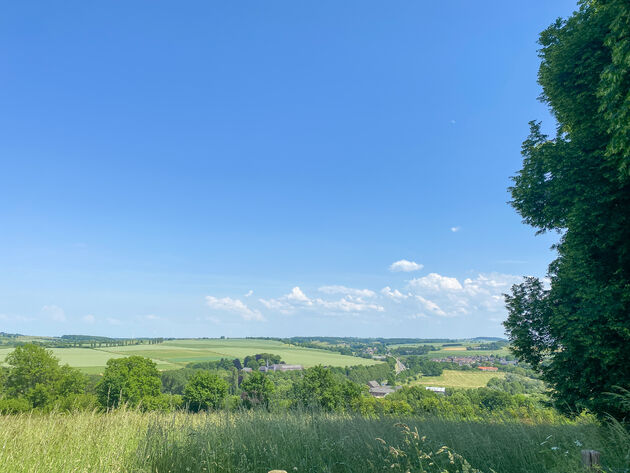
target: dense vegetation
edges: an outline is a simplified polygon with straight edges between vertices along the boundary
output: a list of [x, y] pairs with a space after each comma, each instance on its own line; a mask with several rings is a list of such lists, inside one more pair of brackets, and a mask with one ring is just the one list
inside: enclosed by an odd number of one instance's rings
[[[538, 473], [574, 473], [580, 470], [580, 449], [587, 448], [601, 450], [605, 471], [623, 472], [628, 470], [627, 446], [630, 439], [618, 425], [600, 426], [590, 418], [560, 423], [536, 422], [527, 424], [507, 421], [499, 422], [453, 421], [432, 416], [422, 418], [401, 416], [376, 418], [358, 417], [345, 414], [318, 414], [297, 412], [271, 413], [259, 410], [231, 413], [191, 414], [183, 413], [142, 413], [136, 410], [121, 409], [105, 414], [86, 411], [69, 414], [3, 416], [0, 432], [0, 473], [64, 472], [79, 471], [94, 473], [209, 473], [264, 473], [277, 468], [292, 472], [364, 473], [377, 471], [404, 472], [468, 471], [461, 466], [463, 460], [481, 472]], [[437, 457], [436, 465], [419, 464], [426, 456]], [[451, 465], [449, 452], [456, 460]]]
[[[628, 433], [620, 424], [601, 424], [585, 412], [576, 421], [564, 416], [549, 405], [543, 382], [525, 376], [531, 374], [525, 367], [505, 366], [506, 377], [490, 379], [487, 387], [476, 389], [448, 389], [443, 396], [409, 384], [382, 399], [369, 396], [365, 380], [398, 382], [428, 373], [435, 374], [449, 364], [432, 361], [423, 356], [411, 355], [402, 358], [410, 368], [396, 375], [394, 358], [378, 365], [335, 368], [317, 366], [303, 371], [283, 372], [242, 371], [242, 359], [229, 359], [190, 364], [187, 368], [160, 373], [151, 359], [135, 356], [110, 360], [102, 376], [88, 376], [75, 369], [60, 365], [49, 350], [29, 343], [15, 349], [7, 360], [8, 367], [0, 370], [0, 412], [4, 414], [0, 440], [5, 447], [0, 452], [0, 471], [40, 471], [233, 472], [267, 471], [275, 467], [312, 471], [347, 472], [380, 471], [458, 472], [489, 471], [576, 471], [581, 445], [597, 449], [605, 453], [605, 465], [619, 470], [630, 467], [627, 451]], [[248, 360], [278, 360], [275, 354], [264, 353], [248, 356]]]
[[[469, 418], [504, 415], [520, 418], [538, 418], [556, 415], [545, 404], [543, 397], [530, 395], [543, 392], [538, 384], [534, 390], [526, 377], [515, 375], [485, 390], [460, 390], [441, 397], [420, 386], [405, 388], [383, 399], [376, 399], [368, 394], [366, 382], [373, 380], [392, 385], [424, 375], [436, 376], [442, 373], [444, 363], [439, 363], [414, 355], [403, 358], [409, 369], [396, 375], [394, 358], [378, 365], [341, 368], [312, 367], [304, 371], [265, 373], [255, 370], [248, 373], [238, 368], [244, 364], [238, 359], [224, 359], [212, 362], [192, 363], [186, 369], [159, 372], [154, 362], [145, 357], [133, 356], [109, 360], [102, 376], [88, 376], [66, 365], [62, 366], [49, 350], [34, 344], [26, 344], [15, 349], [7, 359], [8, 367], [0, 371], [0, 412], [9, 413], [22, 412], [34, 409], [41, 411], [83, 409], [96, 409], [107, 411], [125, 406], [145, 410], [171, 410], [186, 409], [193, 412], [222, 410], [265, 409], [279, 412], [289, 409], [311, 409], [358, 414], [370, 416], [416, 414], [460, 415]], [[245, 357], [248, 362], [281, 361], [277, 354], [263, 353]]]
[[539, 123], [531, 123], [531, 135], [523, 144], [523, 167], [513, 180], [512, 204], [526, 222], [542, 232], [556, 231], [562, 234], [556, 248], [558, 256], [549, 266], [550, 289], [537, 278], [528, 278], [507, 296], [509, 318], [505, 324], [517, 356], [541, 371], [544, 379], [552, 385], [558, 408], [574, 412], [586, 407], [602, 415], [611, 414], [621, 418], [630, 414], [613, 394], [620, 388], [630, 388], [630, 195], [630, 3], [625, 0], [582, 1], [579, 11], [565, 21], [558, 20], [541, 34], [539, 82], [543, 90], [541, 97], [549, 106], [557, 121], [557, 132], [553, 138], [543, 134]]

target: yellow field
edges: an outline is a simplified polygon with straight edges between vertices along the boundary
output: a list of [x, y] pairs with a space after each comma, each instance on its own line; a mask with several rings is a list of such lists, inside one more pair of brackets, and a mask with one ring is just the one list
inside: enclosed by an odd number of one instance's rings
[[485, 387], [491, 378], [504, 378], [506, 373], [500, 372], [465, 371], [444, 370], [442, 376], [432, 377], [424, 376], [418, 380], [414, 380], [409, 384], [414, 385], [418, 385], [442, 387], [463, 388], [472, 388]]

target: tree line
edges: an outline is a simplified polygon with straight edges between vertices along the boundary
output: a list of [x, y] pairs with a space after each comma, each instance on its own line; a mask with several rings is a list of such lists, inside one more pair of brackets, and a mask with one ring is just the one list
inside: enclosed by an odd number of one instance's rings
[[[193, 412], [229, 409], [264, 409], [268, 410], [311, 409], [371, 416], [379, 415], [426, 414], [483, 416], [498, 412], [515, 416], [551, 416], [543, 404], [543, 396], [532, 397], [522, 379], [515, 375], [513, 380], [497, 384], [481, 391], [449, 391], [446, 396], [439, 396], [420, 387], [406, 387], [383, 399], [376, 399], [369, 395], [365, 380], [392, 381], [392, 366], [387, 363], [371, 366], [340, 368], [312, 367], [302, 372], [266, 373], [254, 370], [247, 373], [238, 370], [234, 359], [191, 364], [188, 368], [160, 373], [152, 360], [139, 356], [110, 359], [102, 375], [85, 375], [78, 370], [59, 363], [50, 350], [32, 343], [16, 348], [6, 359], [7, 367], [0, 370], [0, 412], [6, 414], [31, 411], [94, 409], [106, 412], [124, 407], [160, 411], [187, 410]], [[262, 360], [272, 354], [259, 354]]]

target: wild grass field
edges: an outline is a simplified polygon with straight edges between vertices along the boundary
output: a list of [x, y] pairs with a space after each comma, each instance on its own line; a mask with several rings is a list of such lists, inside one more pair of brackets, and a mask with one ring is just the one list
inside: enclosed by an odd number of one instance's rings
[[[282, 469], [288, 472], [316, 472], [335, 473], [471, 471], [456, 469], [459, 459], [451, 464], [447, 452], [437, 453], [444, 445], [482, 472], [513, 473], [574, 473], [580, 470], [580, 449], [585, 448], [600, 450], [606, 471], [628, 471], [628, 434], [618, 426], [601, 426], [592, 420], [554, 424], [529, 425], [515, 422], [480, 422], [452, 421], [436, 418], [361, 418], [341, 414], [241, 412], [237, 413], [189, 414], [184, 413], [164, 414], [119, 410], [107, 414], [90, 412], [15, 415], [0, 417], [0, 473], [53, 473], [60, 472], [120, 473], [124, 472], [147, 473], [208, 473], [264, 473], [273, 469]], [[431, 466], [427, 460], [420, 469], [423, 454], [431, 454]], [[439, 470], [442, 461], [447, 469]]]
[[458, 388], [473, 388], [484, 387], [491, 378], [505, 378], [505, 372], [460, 371], [454, 370], [444, 370], [441, 376], [423, 376], [419, 379], [408, 384], [414, 385], [435, 386]]
[[[66, 363], [87, 373], [102, 373], [108, 359], [134, 355], [141, 355], [152, 359], [160, 370], [178, 369], [190, 362], [212, 361], [224, 358], [242, 358], [259, 353], [271, 353], [280, 355], [287, 364], [299, 364], [309, 367], [321, 364], [327, 366], [341, 366], [372, 365], [380, 362], [374, 360], [344, 355], [330, 351], [299, 347], [272, 340], [256, 339], [178, 339], [156, 344], [149, 344], [94, 348], [53, 348], [52, 351], [62, 364]], [[0, 362], [1, 364], [13, 348], [2, 348], [0, 352]]]

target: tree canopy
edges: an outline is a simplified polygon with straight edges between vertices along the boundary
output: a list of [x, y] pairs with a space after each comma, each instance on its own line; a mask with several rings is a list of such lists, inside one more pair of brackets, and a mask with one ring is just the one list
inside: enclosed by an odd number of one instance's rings
[[58, 400], [69, 395], [82, 393], [87, 383], [87, 378], [77, 370], [66, 365], [60, 366], [58, 359], [53, 356], [52, 351], [33, 344], [26, 344], [17, 347], [7, 357], [6, 362], [9, 366], [4, 379], [4, 389], [9, 397], [27, 400], [34, 407], [43, 407], [49, 405]]
[[548, 104], [557, 122], [557, 132], [553, 138], [542, 133], [540, 123], [532, 122], [530, 134], [522, 146], [523, 167], [514, 178], [511, 203], [527, 223], [541, 231], [558, 231], [557, 258], [549, 266], [550, 287], [535, 278], [527, 278], [506, 297], [509, 316], [505, 325], [516, 354], [541, 371], [544, 379], [551, 384], [558, 407], [567, 411], [575, 411], [585, 407], [601, 414], [608, 413], [621, 417], [628, 414], [610, 394], [618, 387], [630, 388], [630, 220], [630, 4], [625, 0], [593, 0], [581, 2], [579, 10], [566, 20], [558, 20], [540, 35], [540, 57], [539, 82], [543, 90], [541, 99]]
[[229, 386], [227, 382], [216, 374], [206, 371], [200, 371], [192, 376], [185, 388], [183, 400], [190, 410], [195, 411], [219, 409], [228, 393]]
[[105, 408], [116, 407], [126, 403], [132, 406], [136, 406], [146, 399], [160, 397], [161, 378], [154, 361], [140, 356], [130, 356], [130, 357], [108, 360], [102, 379], [97, 386], [97, 393], [100, 404]]

